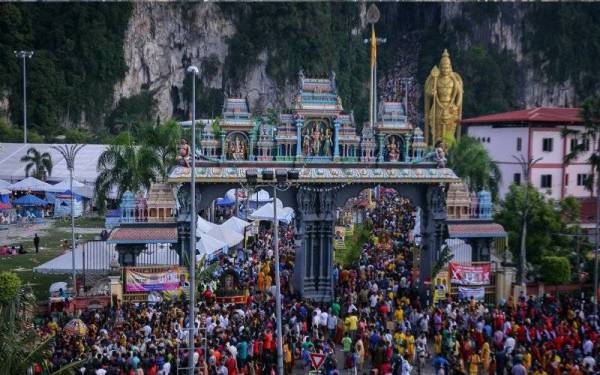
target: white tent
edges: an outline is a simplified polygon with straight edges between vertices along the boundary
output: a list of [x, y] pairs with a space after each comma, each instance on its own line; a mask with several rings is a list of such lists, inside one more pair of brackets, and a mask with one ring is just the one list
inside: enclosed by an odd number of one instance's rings
[[272, 200], [269, 194], [266, 190], [261, 189], [257, 192], [251, 195], [249, 199], [252, 202], [257, 202], [261, 203], [262, 202], [268, 202], [272, 201]]
[[218, 226], [218, 225], [209, 221], [205, 219], [200, 216], [198, 216], [196, 229], [197, 233], [206, 233]]
[[[111, 269], [110, 264], [112, 260], [118, 260], [118, 254], [115, 248], [115, 244], [111, 244], [103, 242], [103, 246], [93, 246], [86, 248], [85, 259], [94, 259], [93, 263], [86, 261], [86, 272], [107, 272]], [[168, 246], [164, 246], [156, 249], [148, 253], [142, 252], [137, 258], [138, 264], [155, 265], [179, 265], [179, 256], [173, 256], [173, 250]], [[72, 251], [67, 251], [61, 255], [37, 267], [33, 268], [33, 272], [46, 273], [64, 273], [68, 274], [72, 272]], [[83, 268], [83, 256], [82, 245], [75, 248], [75, 266], [77, 273], [81, 273]], [[112, 255], [110, 257], [106, 256], [106, 252]]]
[[[51, 188], [46, 192], [64, 193], [65, 191], [70, 190], [70, 180], [68, 179], [64, 179], [64, 180], [54, 185], [51, 185]], [[75, 188], [80, 188], [84, 186], [84, 184], [74, 179], [73, 180], [73, 189], [75, 192]]]
[[234, 216], [233, 216], [230, 218], [222, 224], [220, 225], [224, 228], [228, 230], [234, 231], [243, 235], [246, 227], [252, 224], [244, 220]]
[[244, 236], [241, 234], [223, 227], [221, 226], [217, 226], [207, 233], [208, 235], [226, 243], [228, 247], [234, 247], [240, 243], [244, 240]]
[[11, 184], [10, 182], [0, 179], [0, 188], [4, 189], [8, 189], [8, 186], [12, 185]]
[[197, 260], [199, 260], [204, 256], [213, 254], [218, 251], [227, 247], [226, 243], [209, 235], [205, 234], [201, 234], [196, 244], [196, 249], [198, 252], [197, 256]]
[[14, 184], [8, 185], [7, 189], [14, 191], [33, 191], [42, 192], [51, 191], [52, 185], [37, 179], [33, 177], [28, 177]]
[[[273, 203], [268, 203], [263, 206], [251, 214], [250, 217], [253, 220], [259, 220], [272, 221], [274, 217], [274, 208]], [[277, 219], [284, 222], [289, 223], [293, 218], [295, 214], [293, 209], [289, 207], [285, 207], [277, 201]]]

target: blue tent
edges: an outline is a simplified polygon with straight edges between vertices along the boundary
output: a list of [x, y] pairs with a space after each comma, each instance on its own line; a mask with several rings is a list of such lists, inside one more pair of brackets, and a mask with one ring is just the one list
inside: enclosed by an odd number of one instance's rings
[[218, 199], [216, 204], [219, 206], [231, 206], [235, 204], [235, 201], [230, 198], [231, 197], [226, 196], [225, 198], [220, 198]]
[[26, 206], [44, 206], [48, 205], [48, 202], [33, 195], [27, 194], [13, 201], [13, 205]]
[[70, 191], [72, 190], [67, 190], [63, 193], [59, 195], [66, 195], [70, 196], [71, 194], [73, 195], [73, 199], [79, 201], [83, 200], [82, 199], [82, 196], [76, 193], [73, 193]]

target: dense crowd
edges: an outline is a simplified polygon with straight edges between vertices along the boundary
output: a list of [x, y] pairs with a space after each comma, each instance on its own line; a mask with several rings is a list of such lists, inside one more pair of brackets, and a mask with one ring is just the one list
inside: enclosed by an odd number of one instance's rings
[[[553, 297], [510, 299], [498, 305], [487, 305], [474, 299], [458, 301], [449, 295], [433, 307], [418, 292], [418, 252], [412, 233], [415, 223], [415, 211], [410, 203], [393, 192], [381, 189], [373, 205], [368, 208], [365, 225], [370, 229], [371, 237], [364, 245], [359, 260], [350, 267], [335, 266], [334, 273], [336, 298], [330, 303], [316, 303], [300, 299], [295, 292], [291, 281], [294, 264], [294, 225], [279, 226], [283, 309], [284, 365], [286, 372], [306, 373], [310, 368], [310, 352], [327, 354], [323, 370], [325, 374], [338, 374], [342, 372], [404, 375], [434, 368], [435, 374], [549, 374], [597, 374], [598, 328], [590, 318], [589, 304], [567, 298], [560, 300]], [[217, 266], [212, 278], [202, 285], [195, 330], [194, 364], [199, 374], [274, 374], [276, 370], [275, 293], [272, 230], [266, 225], [253, 240], [234, 254], [221, 255], [214, 260]], [[40, 328], [40, 334], [56, 333], [52, 356], [48, 358], [49, 366], [56, 369], [80, 358], [92, 358], [79, 366], [79, 374], [176, 374], [178, 368], [186, 367], [190, 354], [186, 349], [188, 337], [187, 303], [164, 300], [153, 304], [124, 305], [98, 312], [84, 312], [81, 318], [90, 328], [84, 337], [64, 335], [54, 320]], [[239, 288], [250, 291], [247, 305], [222, 305], [215, 301], [216, 281], [221, 273], [231, 271], [238, 276]]]

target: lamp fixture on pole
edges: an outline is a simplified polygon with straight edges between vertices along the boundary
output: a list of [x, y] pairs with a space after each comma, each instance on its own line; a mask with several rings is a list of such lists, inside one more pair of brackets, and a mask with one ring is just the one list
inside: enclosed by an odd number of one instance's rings
[[33, 51], [23, 50], [18, 51], [14, 51], [15, 56], [22, 60], [23, 94], [23, 126], [24, 144], [27, 144], [27, 116], [26, 93], [26, 60], [32, 57], [34, 53]]

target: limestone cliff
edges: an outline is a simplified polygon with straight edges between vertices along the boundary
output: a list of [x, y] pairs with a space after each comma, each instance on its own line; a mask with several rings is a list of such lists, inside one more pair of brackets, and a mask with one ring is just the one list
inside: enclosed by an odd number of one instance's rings
[[[267, 73], [268, 54], [262, 53], [241, 82], [230, 83], [224, 73], [224, 65], [229, 52], [228, 39], [236, 34], [235, 22], [222, 12], [216, 3], [175, 4], [137, 2], [134, 7], [126, 34], [124, 47], [125, 59], [129, 69], [124, 79], [115, 88], [115, 103], [120, 98], [137, 94], [144, 88], [155, 90], [158, 101], [158, 113], [163, 119], [185, 111], [182, 94], [186, 66], [190, 63], [198, 64], [203, 85], [223, 90], [224, 94], [248, 96], [254, 110], [274, 105], [280, 106], [288, 103], [295, 80], [290, 78], [286, 84], [277, 84]], [[464, 49], [476, 43], [485, 45], [489, 48], [505, 49], [513, 53], [519, 68], [518, 89], [515, 107], [524, 106], [547, 105], [561, 106], [575, 104], [577, 99], [574, 87], [569, 81], [560, 83], [552, 82], [545, 77], [538, 66], [534, 66], [524, 51], [523, 44], [526, 8], [517, 4], [503, 4], [481, 16], [475, 17], [471, 8], [467, 8], [463, 3], [445, 3], [441, 4], [421, 4], [428, 11], [425, 24], [408, 20], [406, 14], [402, 15], [409, 5], [392, 5], [399, 8], [390, 11], [390, 4], [384, 7], [381, 28], [388, 31], [388, 40], [402, 40], [402, 43], [392, 43], [381, 48], [391, 48], [395, 63], [390, 64], [380, 71], [380, 92], [391, 97], [397, 90], [401, 77], [413, 76], [416, 87], [422, 86], [422, 49], [429, 29], [456, 34], [456, 48]], [[348, 33], [360, 33], [366, 26], [360, 17], [356, 25], [349, 25]], [[357, 12], [364, 13], [364, 6], [357, 4]], [[456, 71], [461, 72], [461, 66], [455, 66]], [[469, 82], [465, 82], [465, 88], [469, 91]], [[236, 91], [231, 93], [231, 87], [236, 87]], [[458, 29], [461, 21], [464, 29]], [[419, 102], [415, 94], [414, 103]]]

